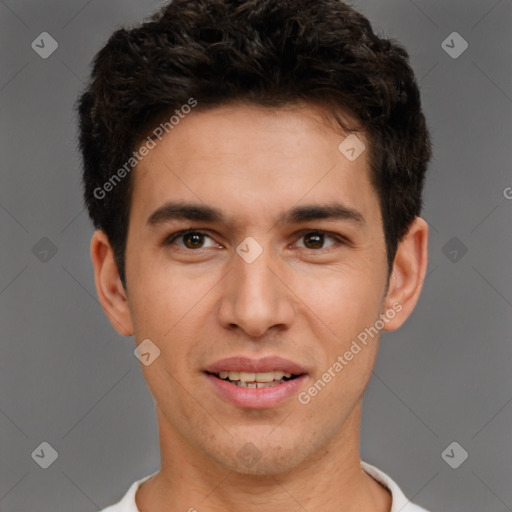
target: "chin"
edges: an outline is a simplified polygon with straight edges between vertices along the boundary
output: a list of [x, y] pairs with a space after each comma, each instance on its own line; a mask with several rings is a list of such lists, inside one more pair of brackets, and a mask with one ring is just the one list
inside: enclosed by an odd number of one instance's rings
[[[263, 476], [268, 476], [281, 474], [292, 470], [299, 465], [307, 458], [308, 454], [304, 453], [304, 446], [300, 446], [300, 442], [297, 438], [297, 445], [292, 445], [284, 446], [277, 440], [274, 445], [268, 440], [264, 440], [265, 444], [248, 441], [238, 440], [220, 451], [213, 453], [210, 448], [210, 456], [219, 464], [229, 470], [241, 474]], [[233, 456], [226, 456], [232, 449]], [[240, 448], [233, 449], [234, 445]]]

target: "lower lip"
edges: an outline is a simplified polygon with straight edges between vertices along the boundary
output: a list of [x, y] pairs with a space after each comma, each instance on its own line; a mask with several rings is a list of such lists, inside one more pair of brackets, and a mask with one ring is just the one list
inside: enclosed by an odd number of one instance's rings
[[298, 390], [305, 380], [308, 375], [302, 375], [296, 378], [275, 386], [263, 388], [247, 388], [235, 385], [221, 379], [210, 374], [206, 375], [217, 391], [222, 397], [236, 406], [241, 408], [260, 409], [276, 407], [293, 395], [297, 394]]

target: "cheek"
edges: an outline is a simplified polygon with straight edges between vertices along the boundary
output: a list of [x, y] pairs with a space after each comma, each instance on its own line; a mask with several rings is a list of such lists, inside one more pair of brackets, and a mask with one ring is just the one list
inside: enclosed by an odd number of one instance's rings
[[137, 286], [131, 297], [131, 307], [137, 343], [148, 337], [160, 348], [160, 362], [164, 363], [166, 369], [178, 378], [183, 374], [185, 368], [192, 367], [192, 354], [197, 353], [200, 337], [197, 332], [202, 329], [214, 308], [209, 294], [219, 283], [219, 278], [211, 271], [207, 273], [196, 270], [192, 275], [180, 266], [167, 264], [163, 267], [155, 264], [142, 266], [142, 261], [138, 261], [140, 272], [137, 273]]
[[344, 266], [336, 269], [328, 268], [306, 274], [301, 274], [300, 279], [296, 279], [294, 288], [296, 294], [309, 310], [308, 315], [317, 323], [322, 323], [337, 335], [338, 339], [346, 342], [370, 325], [373, 325], [379, 314], [383, 298], [384, 284], [380, 275], [374, 267], [359, 268]]
[[186, 316], [207, 290], [211, 278], [199, 279], [193, 283], [181, 267], [163, 259], [150, 254], [138, 254], [131, 262], [130, 270], [132, 277], [133, 287], [130, 291], [130, 299], [132, 314], [137, 329], [145, 331], [140, 333], [147, 338], [153, 336], [161, 338], [182, 318]]

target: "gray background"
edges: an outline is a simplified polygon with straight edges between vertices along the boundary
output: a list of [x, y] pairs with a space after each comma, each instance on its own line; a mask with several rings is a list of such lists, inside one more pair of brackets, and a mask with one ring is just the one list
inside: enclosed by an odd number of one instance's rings
[[[1, 148], [0, 203], [0, 337], [0, 509], [4, 512], [94, 511], [118, 500], [133, 481], [159, 469], [159, 450], [153, 400], [143, 380], [131, 338], [123, 338], [112, 329], [97, 300], [88, 248], [92, 229], [82, 203], [73, 105], [88, 76], [90, 61], [114, 29], [145, 17], [162, 3], [156, 1], [12, 0], [0, 2], [0, 140]], [[398, 39], [408, 48], [421, 86], [425, 110], [433, 135], [435, 152], [426, 187], [424, 216], [431, 226], [428, 276], [417, 308], [401, 331], [383, 334], [380, 356], [364, 404], [362, 458], [389, 473], [412, 500], [433, 511], [496, 512], [512, 510], [512, 342], [512, 274], [510, 270], [512, 201], [504, 193], [512, 184], [511, 162], [512, 104], [512, 0], [370, 0], [355, 3], [368, 16], [378, 31]], [[56, 39], [60, 47], [47, 59], [42, 59], [30, 45], [45, 30]], [[58, 459], [47, 469], [42, 469], [30, 455], [45, 440], [58, 451]], [[470, 454], [458, 469], [452, 469], [440, 455], [455, 440]], [[440, 45], [455, 30], [470, 44], [467, 50], [455, 60]], [[459, 447], [449, 455], [456, 462], [461, 454]]]

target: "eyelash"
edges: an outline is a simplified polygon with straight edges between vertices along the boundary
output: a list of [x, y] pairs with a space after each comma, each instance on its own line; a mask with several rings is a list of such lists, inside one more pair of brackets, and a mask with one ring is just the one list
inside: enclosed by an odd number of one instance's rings
[[[315, 252], [330, 252], [331, 250], [335, 250], [341, 245], [349, 245], [349, 241], [345, 238], [339, 235], [323, 230], [304, 230], [299, 233], [299, 240], [309, 234], [318, 234], [323, 235], [337, 242], [327, 248], [319, 249], [298, 248], [300, 249]], [[203, 235], [209, 238], [213, 238], [206, 232], [195, 229], [190, 229], [186, 230], [182, 230], [171, 235], [164, 240], [164, 245], [170, 245], [177, 239], [187, 234], [193, 233]], [[206, 248], [192, 249], [184, 247], [178, 247], [181, 249], [188, 251], [194, 251], [198, 252]]]

